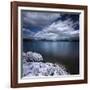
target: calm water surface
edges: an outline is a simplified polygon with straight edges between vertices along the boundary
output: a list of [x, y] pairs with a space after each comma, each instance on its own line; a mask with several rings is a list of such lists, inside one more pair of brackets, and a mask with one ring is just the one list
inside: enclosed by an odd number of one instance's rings
[[77, 41], [78, 42], [63, 41], [27, 41], [23, 40], [23, 50], [24, 52], [31, 51], [36, 52], [41, 54], [46, 62], [50, 62], [57, 63], [64, 65], [69, 73], [72, 74], [79, 74], [79, 42]]

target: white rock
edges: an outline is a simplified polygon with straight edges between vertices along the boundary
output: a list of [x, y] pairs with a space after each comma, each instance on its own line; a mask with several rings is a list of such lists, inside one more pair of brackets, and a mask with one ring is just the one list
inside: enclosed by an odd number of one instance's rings
[[56, 76], [63, 75], [67, 75], [70, 73], [67, 72], [65, 67], [61, 65], [51, 63], [47, 62], [46, 63], [42, 62], [43, 60], [43, 58], [41, 54], [34, 52], [30, 51], [26, 53], [22, 53], [23, 58], [22, 56], [23, 60], [23, 77], [27, 77], [40, 76]]
[[41, 54], [37, 53], [36, 54], [34, 51], [33, 56], [34, 61], [43, 61], [43, 58]]
[[23, 54], [23, 61], [26, 62], [38, 62], [43, 61], [43, 58], [41, 54], [34, 52], [28, 51], [30, 52], [25, 53], [23, 52], [22, 56]]
[[26, 53], [23, 52], [22, 54], [23, 62], [24, 63], [28, 62], [26, 61], [27, 57], [26, 59]]
[[28, 62], [31, 61], [33, 61], [33, 52], [30, 51], [26, 53], [26, 57]]
[[26, 64], [24, 64], [23, 67], [23, 76], [24, 76], [28, 75], [31, 71], [31, 68], [29, 67], [33, 67], [31, 65], [29, 66]]
[[63, 75], [67, 75], [70, 74], [66, 71], [64, 70], [66, 69], [64, 69], [58, 65], [56, 63], [56, 67], [55, 64], [51, 63], [35, 62], [31, 62], [30, 64], [23, 64], [23, 76], [27, 77], [31, 76], [29, 77], [33, 76], [31, 77], [36, 76], [56, 76]]

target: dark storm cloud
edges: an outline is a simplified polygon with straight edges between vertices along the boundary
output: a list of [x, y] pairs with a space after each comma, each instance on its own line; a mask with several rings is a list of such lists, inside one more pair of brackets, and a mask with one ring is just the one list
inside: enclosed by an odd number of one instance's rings
[[41, 12], [29, 12], [31, 11], [27, 12], [23, 11], [22, 14], [22, 21], [23, 27], [27, 28], [31, 28], [35, 27], [36, 28], [41, 29], [47, 25], [51, 24], [53, 21], [60, 17], [60, 14], [59, 13], [55, 13]]

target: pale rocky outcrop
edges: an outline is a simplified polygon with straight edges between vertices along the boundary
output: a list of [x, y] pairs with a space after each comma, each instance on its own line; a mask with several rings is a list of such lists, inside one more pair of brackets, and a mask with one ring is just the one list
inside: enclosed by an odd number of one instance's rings
[[24, 64], [26, 62], [38, 62], [43, 61], [43, 58], [41, 54], [34, 52], [30, 51], [26, 53], [23, 52], [22, 57], [23, 55], [23, 60]]
[[67, 72], [65, 67], [61, 65], [56, 64], [48, 62], [42, 62], [43, 60], [43, 58], [41, 54], [34, 52], [28, 51], [30, 52], [24, 53], [23, 54], [23, 77], [27, 77], [40, 76], [56, 76], [63, 75], [67, 75], [70, 73]]

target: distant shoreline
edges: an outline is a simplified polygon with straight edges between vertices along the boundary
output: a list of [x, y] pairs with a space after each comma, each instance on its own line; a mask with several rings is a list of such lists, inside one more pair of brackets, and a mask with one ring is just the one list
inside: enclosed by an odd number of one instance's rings
[[23, 41], [41, 41], [54, 42], [58, 42], [56, 41], [60, 42], [58, 41], [64, 41], [75, 42], [79, 42], [79, 40], [42, 40], [44, 39], [40, 40], [30, 39], [23, 39]]

